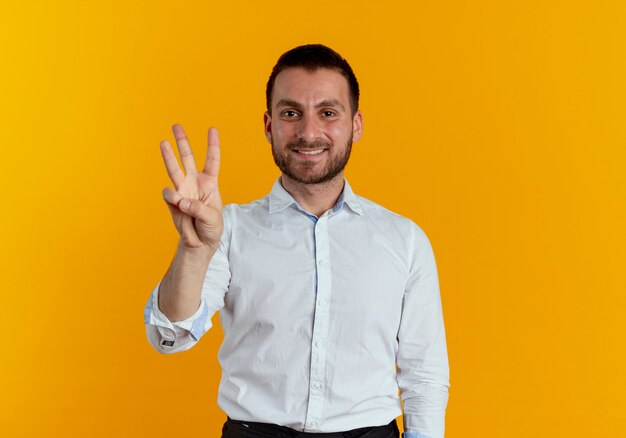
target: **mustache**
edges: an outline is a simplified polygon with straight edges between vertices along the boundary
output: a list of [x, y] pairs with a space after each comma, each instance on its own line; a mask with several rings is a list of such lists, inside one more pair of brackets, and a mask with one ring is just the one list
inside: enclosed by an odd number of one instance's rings
[[333, 145], [331, 143], [322, 141], [308, 142], [302, 139], [296, 142], [288, 143], [286, 146], [290, 149], [302, 150], [311, 149], [329, 148]]

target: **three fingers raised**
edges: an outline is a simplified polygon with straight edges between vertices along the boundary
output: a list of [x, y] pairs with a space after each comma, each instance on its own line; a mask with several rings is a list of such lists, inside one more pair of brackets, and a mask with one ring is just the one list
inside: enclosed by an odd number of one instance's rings
[[[185, 174], [193, 173], [197, 173], [196, 165], [192, 151], [182, 126], [175, 123], [172, 127], [185, 173], [181, 170], [175, 155], [169, 142], [165, 140], [160, 143], [160, 148], [167, 172], [176, 189], [178, 189], [185, 182]], [[217, 129], [212, 127], [208, 133], [208, 141], [207, 154], [203, 172], [207, 175], [217, 179], [219, 173], [220, 161], [220, 146], [219, 135]]]

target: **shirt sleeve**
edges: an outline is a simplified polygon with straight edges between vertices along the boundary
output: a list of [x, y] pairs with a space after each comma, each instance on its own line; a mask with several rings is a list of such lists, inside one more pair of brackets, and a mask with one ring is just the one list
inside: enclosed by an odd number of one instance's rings
[[229, 286], [231, 277], [228, 259], [229, 225], [228, 227], [228, 205], [224, 209], [224, 230], [218, 251], [214, 254], [209, 264], [202, 288], [200, 305], [195, 313], [183, 321], [171, 322], [158, 306], [160, 281], [153, 290], [144, 309], [144, 322], [146, 326], [146, 332], [149, 343], [160, 353], [167, 354], [185, 351], [194, 346], [198, 341], [212, 326], [211, 317], [224, 306], [224, 298]]
[[409, 277], [405, 289], [400, 326], [398, 333], [398, 352], [397, 356], [398, 382], [404, 406], [404, 422], [405, 438], [444, 438], [445, 414], [448, 398], [449, 378], [449, 369], [446, 340], [437, 269], [432, 247], [425, 233], [413, 223], [412, 253]]

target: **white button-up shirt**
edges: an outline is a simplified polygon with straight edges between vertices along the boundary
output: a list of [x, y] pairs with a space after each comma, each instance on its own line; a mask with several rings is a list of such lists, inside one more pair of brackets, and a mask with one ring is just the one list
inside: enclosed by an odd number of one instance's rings
[[404, 426], [408, 436], [443, 437], [445, 410], [448, 398], [449, 372], [445, 333], [436, 264], [431, 246], [425, 233], [413, 222], [353, 193], [347, 181], [336, 205], [318, 218], [302, 208], [282, 186], [279, 177], [268, 196], [246, 205], [229, 204], [223, 208], [224, 230], [220, 247], [211, 260], [203, 285], [200, 305], [196, 313], [183, 321], [171, 322], [158, 308], [159, 283], [154, 289], [144, 311], [148, 340], [161, 353], [173, 353], [190, 349], [211, 326], [211, 316], [219, 309], [224, 338], [218, 357], [223, 370], [217, 404], [233, 419], [277, 424], [307, 432], [334, 432], [386, 424], [402, 413], [399, 390], [404, 404]]

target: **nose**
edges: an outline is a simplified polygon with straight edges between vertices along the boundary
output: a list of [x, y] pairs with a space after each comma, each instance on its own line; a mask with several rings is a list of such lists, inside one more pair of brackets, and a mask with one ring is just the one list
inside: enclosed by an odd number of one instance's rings
[[302, 117], [298, 126], [298, 138], [307, 142], [311, 143], [322, 138], [321, 123], [319, 119], [314, 115], [309, 114]]

